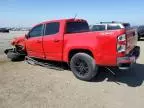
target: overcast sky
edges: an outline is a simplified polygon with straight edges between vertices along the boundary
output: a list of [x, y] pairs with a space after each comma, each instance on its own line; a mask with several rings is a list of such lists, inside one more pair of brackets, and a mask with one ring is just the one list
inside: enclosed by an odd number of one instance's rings
[[55, 19], [64, 18], [71, 18], [75, 16], [75, 14], [79, 15], [76, 17], [87, 19], [90, 24], [94, 24], [99, 22], [102, 21], [123, 21], [132, 23], [134, 25], [140, 24], [144, 24], [144, 0], [50, 0], [0, 0], [0, 26], [21, 26], [30, 27], [42, 21]]

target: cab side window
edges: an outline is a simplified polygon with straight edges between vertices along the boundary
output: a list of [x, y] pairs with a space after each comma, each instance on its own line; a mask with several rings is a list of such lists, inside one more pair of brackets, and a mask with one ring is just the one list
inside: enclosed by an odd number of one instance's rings
[[30, 38], [35, 37], [39, 37], [43, 35], [43, 25], [39, 25], [35, 27], [29, 32], [29, 36]]
[[46, 26], [45, 31], [45, 35], [51, 35], [55, 34], [59, 32], [60, 26], [59, 22], [54, 22], [50, 23], [47, 23]]

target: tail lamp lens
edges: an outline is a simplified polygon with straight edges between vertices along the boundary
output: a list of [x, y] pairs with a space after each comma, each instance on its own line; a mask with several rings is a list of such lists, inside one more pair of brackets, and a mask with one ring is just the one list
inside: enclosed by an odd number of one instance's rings
[[118, 37], [117, 50], [119, 53], [127, 51], [126, 50], [126, 35], [124, 34], [119, 36]]
[[124, 34], [119, 36], [118, 37], [118, 41], [125, 41], [126, 39], [126, 35]]

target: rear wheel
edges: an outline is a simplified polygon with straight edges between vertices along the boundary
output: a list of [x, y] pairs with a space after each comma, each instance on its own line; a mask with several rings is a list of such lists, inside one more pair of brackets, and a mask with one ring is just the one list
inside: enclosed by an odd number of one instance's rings
[[83, 53], [78, 53], [76, 54], [72, 57], [72, 58], [70, 62], [70, 67], [73, 73], [78, 79], [86, 81], [90, 81], [91, 80], [97, 75], [98, 71], [98, 65], [97, 67], [95, 61], [90, 55]]

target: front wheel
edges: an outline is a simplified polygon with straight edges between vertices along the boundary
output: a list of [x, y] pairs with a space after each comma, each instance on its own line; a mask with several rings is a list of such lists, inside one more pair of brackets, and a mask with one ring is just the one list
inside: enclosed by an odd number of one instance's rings
[[72, 58], [70, 62], [70, 67], [73, 73], [78, 79], [86, 81], [90, 81], [91, 80], [97, 75], [98, 71], [98, 66], [96, 66], [95, 60], [89, 55], [85, 53], [78, 53], [76, 54], [72, 57]]

